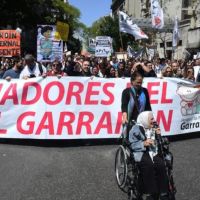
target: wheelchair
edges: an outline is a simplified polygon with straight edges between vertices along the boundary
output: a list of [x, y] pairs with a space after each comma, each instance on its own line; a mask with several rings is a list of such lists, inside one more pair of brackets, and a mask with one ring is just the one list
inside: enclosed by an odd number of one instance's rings
[[[136, 122], [132, 121], [129, 125], [124, 126], [123, 129], [121, 136], [121, 144], [118, 148], [116, 152], [115, 159], [115, 176], [118, 187], [124, 192], [128, 194], [128, 200], [143, 200], [142, 183], [140, 177], [140, 172], [139, 167], [137, 163], [134, 159], [133, 151], [132, 150], [130, 145], [131, 145], [128, 139], [128, 133], [132, 126], [136, 125]], [[162, 143], [163, 157], [165, 164], [167, 174], [168, 178], [169, 192], [169, 199], [171, 200], [175, 200], [175, 196], [176, 190], [173, 178], [173, 156], [171, 152], [169, 150], [169, 142], [167, 138], [163, 137], [162, 137], [161, 141]]]

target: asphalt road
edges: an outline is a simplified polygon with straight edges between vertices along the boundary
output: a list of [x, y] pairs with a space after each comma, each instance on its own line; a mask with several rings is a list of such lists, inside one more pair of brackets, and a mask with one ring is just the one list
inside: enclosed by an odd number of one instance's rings
[[[115, 181], [114, 166], [114, 159], [116, 150], [118, 146], [113, 141], [106, 144], [102, 141], [92, 145], [84, 144], [78, 142], [66, 141], [59, 142], [54, 140], [50, 142], [22, 140], [0, 140], [0, 200], [95, 200], [126, 200], [127, 196], [118, 188]], [[199, 146], [200, 142], [200, 137], [193, 137], [171, 142], [170, 148], [174, 155], [174, 176], [178, 193], [177, 191], [176, 200], [200, 200], [200, 150]]]

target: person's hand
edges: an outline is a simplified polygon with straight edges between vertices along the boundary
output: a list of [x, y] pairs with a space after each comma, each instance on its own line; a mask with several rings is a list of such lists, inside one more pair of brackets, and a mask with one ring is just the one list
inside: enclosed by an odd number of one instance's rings
[[8, 82], [11, 81], [11, 78], [12, 77], [8, 76], [4, 79], [7, 80]]
[[27, 80], [29, 79], [29, 76], [23, 76], [22, 79]]
[[63, 76], [60, 74], [58, 74], [57, 77], [59, 79]]
[[128, 120], [127, 119], [123, 119], [122, 122], [122, 124], [124, 124], [128, 123]]
[[123, 114], [122, 112], [122, 124], [124, 124], [128, 123], [128, 119], [127, 114], [125, 111]]
[[144, 141], [144, 146], [147, 147], [153, 145], [154, 145], [154, 140], [150, 139], [148, 139]]
[[136, 69], [139, 64], [140, 66], [140, 62], [135, 62], [135, 64], [133, 65], [135, 69]]
[[161, 132], [160, 128], [156, 128], [155, 131], [156, 134], [160, 135], [161, 133]]
[[95, 76], [93, 74], [91, 77], [90, 75], [90, 79], [93, 80]]
[[42, 78], [46, 78], [47, 77], [47, 73], [43, 73], [42, 76]]

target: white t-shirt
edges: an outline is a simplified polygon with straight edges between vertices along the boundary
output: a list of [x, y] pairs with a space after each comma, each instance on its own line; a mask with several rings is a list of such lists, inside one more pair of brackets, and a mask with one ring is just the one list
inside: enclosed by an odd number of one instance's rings
[[[32, 74], [36, 76], [37, 77], [42, 75], [39, 68], [39, 64], [37, 63], [36, 63], [34, 68], [33, 69], [32, 71], [26, 64], [23, 70], [21, 71], [20, 76], [19, 78], [22, 79], [28, 76], [28, 77]], [[46, 73], [46, 68], [42, 65], [41, 64], [43, 71], [43, 73]]]
[[194, 73], [195, 81], [197, 81], [197, 76], [199, 72], [200, 74], [200, 66], [195, 66], [193, 67], [194, 69]]

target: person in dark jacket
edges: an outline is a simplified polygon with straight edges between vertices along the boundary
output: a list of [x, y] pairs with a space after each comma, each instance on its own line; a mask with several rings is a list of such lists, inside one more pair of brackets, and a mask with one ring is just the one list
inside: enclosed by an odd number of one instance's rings
[[122, 93], [121, 103], [122, 117], [122, 122], [123, 124], [128, 123], [132, 120], [134, 120], [136, 121], [139, 114], [140, 113], [144, 111], [149, 111], [153, 110], [151, 108], [149, 96], [147, 89], [143, 87], [142, 86], [143, 79], [143, 75], [141, 74], [137, 71], [135, 71], [131, 76], [131, 80], [130, 78], [131, 83], [131, 87], [129, 88], [124, 89]]

